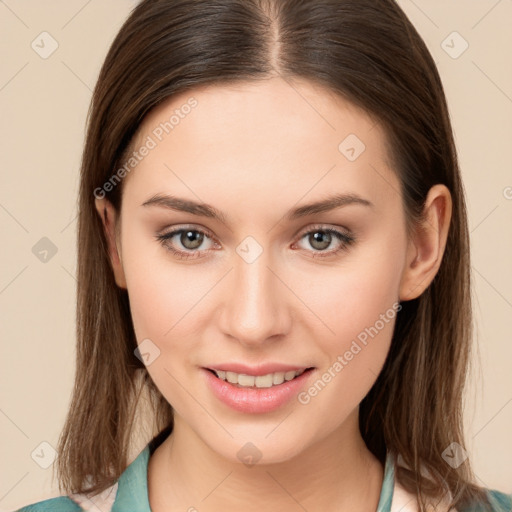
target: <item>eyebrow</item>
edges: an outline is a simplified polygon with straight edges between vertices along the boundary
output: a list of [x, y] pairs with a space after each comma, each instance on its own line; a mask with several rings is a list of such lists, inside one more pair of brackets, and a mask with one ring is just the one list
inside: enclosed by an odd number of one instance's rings
[[[176, 211], [189, 213], [193, 215], [208, 217], [226, 223], [226, 216], [219, 210], [211, 205], [169, 195], [160, 194], [156, 194], [142, 204], [143, 207], [153, 206], [157, 206]], [[361, 197], [355, 194], [337, 194], [328, 197], [322, 200], [304, 205], [291, 210], [285, 214], [284, 219], [290, 221], [311, 215], [329, 211], [349, 205], [361, 205], [373, 208], [374, 204], [368, 200]]]

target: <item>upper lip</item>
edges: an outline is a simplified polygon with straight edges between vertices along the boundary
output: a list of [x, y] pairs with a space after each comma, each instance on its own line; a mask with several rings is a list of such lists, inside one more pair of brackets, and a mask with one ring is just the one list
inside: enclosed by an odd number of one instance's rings
[[228, 371], [251, 376], [261, 376], [273, 373], [282, 372], [306, 370], [312, 366], [290, 365], [291, 364], [274, 363], [270, 362], [254, 366], [249, 366], [242, 363], [219, 363], [205, 368], [212, 370]]

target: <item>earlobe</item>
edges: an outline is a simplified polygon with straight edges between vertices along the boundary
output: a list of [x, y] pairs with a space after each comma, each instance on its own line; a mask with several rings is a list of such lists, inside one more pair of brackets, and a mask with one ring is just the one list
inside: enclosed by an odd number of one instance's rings
[[120, 288], [127, 289], [123, 266], [122, 263], [121, 253], [118, 247], [119, 244], [116, 235], [117, 212], [111, 203], [106, 198], [95, 198], [95, 207], [102, 221], [104, 231], [108, 246], [110, 260], [116, 283]]
[[405, 301], [417, 298], [424, 292], [433, 280], [438, 271], [441, 264], [446, 244], [451, 219], [452, 207], [451, 194], [446, 186], [438, 184], [430, 189], [425, 202], [423, 219], [417, 227], [408, 244], [406, 263], [400, 287], [400, 300]]

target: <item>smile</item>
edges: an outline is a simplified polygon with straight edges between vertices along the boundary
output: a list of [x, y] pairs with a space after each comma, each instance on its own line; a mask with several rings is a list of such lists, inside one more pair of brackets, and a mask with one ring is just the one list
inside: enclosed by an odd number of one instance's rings
[[268, 413], [276, 410], [288, 403], [305, 387], [315, 372], [315, 368], [310, 367], [292, 370], [280, 371], [258, 375], [249, 375], [226, 370], [215, 370], [208, 368], [201, 368], [207, 387], [215, 398], [232, 409], [244, 413]]
[[228, 382], [239, 387], [245, 387], [268, 388], [279, 385], [286, 381], [290, 381], [299, 376], [306, 370], [304, 369], [301, 370], [284, 372], [279, 372], [269, 373], [265, 375], [255, 376], [220, 370], [210, 370], [220, 379]]

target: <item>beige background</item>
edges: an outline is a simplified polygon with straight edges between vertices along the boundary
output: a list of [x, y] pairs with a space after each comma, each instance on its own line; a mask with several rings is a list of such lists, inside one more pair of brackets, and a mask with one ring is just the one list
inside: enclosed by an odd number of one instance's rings
[[[79, 165], [87, 110], [95, 80], [112, 39], [135, 2], [124, 0], [51, 0], [0, 0], [1, 67], [0, 78], [2, 186], [0, 192], [0, 223], [2, 231], [0, 278], [0, 302], [2, 343], [0, 413], [1, 443], [0, 510], [6, 511], [59, 493], [51, 481], [52, 466], [43, 470], [31, 457], [31, 453], [50, 453], [43, 441], [55, 447], [64, 420], [74, 374], [74, 331], [76, 207]], [[512, 70], [510, 57], [512, 49], [512, 0], [402, 0], [398, 1], [426, 41], [439, 68], [446, 89], [468, 197], [472, 248], [476, 323], [482, 364], [473, 374], [466, 415], [467, 446], [481, 484], [512, 493], [512, 339], [510, 335], [512, 312], [512, 165]], [[45, 30], [59, 43], [56, 51], [44, 60], [30, 45]], [[58, 250], [45, 264], [31, 250], [45, 236]], [[470, 47], [460, 54], [466, 40]], [[52, 48], [47, 38], [45, 48]]]

